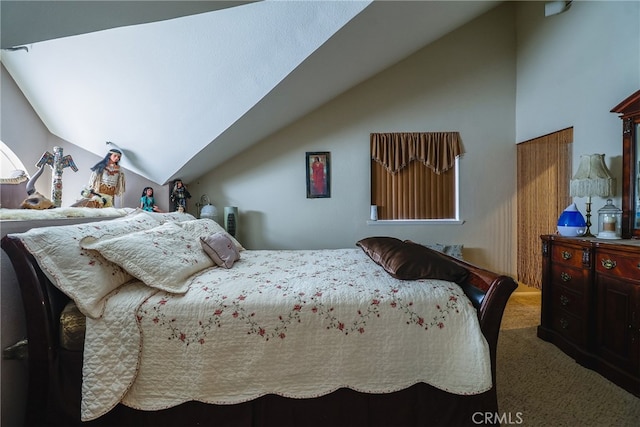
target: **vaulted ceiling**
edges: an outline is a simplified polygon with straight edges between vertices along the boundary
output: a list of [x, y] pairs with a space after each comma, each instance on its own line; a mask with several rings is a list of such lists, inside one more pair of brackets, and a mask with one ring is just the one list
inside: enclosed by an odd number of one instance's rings
[[177, 177], [191, 181], [345, 91], [492, 8], [499, 1], [275, 1], [71, 1], [15, 2], [1, 1], [2, 62], [50, 132], [101, 157], [113, 145], [124, 152], [123, 166], [161, 185]]

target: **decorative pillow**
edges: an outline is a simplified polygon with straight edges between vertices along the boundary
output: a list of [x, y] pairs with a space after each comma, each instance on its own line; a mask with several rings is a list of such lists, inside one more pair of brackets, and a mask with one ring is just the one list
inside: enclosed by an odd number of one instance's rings
[[361, 240], [356, 243], [357, 246], [361, 247], [374, 262], [384, 267], [385, 259], [387, 259], [395, 253], [400, 252], [404, 243], [399, 239], [391, 237], [370, 237]]
[[85, 236], [118, 236], [156, 227], [160, 223], [142, 212], [135, 212], [126, 216], [111, 220], [62, 226], [35, 228], [17, 235], [55, 286], [73, 300], [84, 315], [93, 318], [98, 318], [102, 315], [107, 296], [118, 287], [134, 278], [119, 266], [110, 262], [98, 253], [81, 248], [79, 243]]
[[219, 266], [226, 268], [231, 268], [235, 262], [240, 258], [239, 252], [235, 245], [226, 233], [217, 232], [205, 237], [200, 237], [200, 242], [203, 249], [208, 256]]
[[435, 251], [424, 246], [408, 241], [404, 242], [390, 237], [371, 237], [360, 240], [356, 244], [362, 248], [372, 260], [383, 267], [393, 277], [403, 280], [413, 280], [427, 278], [437, 279], [461, 283], [468, 277], [468, 270]]
[[[463, 245], [456, 244], [452, 245], [447, 245], [436, 243], [431, 244], [423, 244], [423, 246], [437, 251], [458, 259], [463, 260], [463, 255], [462, 253]], [[405, 242], [412, 243], [416, 243], [410, 240], [405, 240]]]
[[245, 248], [219, 224], [213, 220], [209, 219], [196, 219], [198, 220], [184, 221], [176, 224], [187, 232], [196, 236], [196, 240], [200, 237], [205, 237], [217, 232], [223, 233], [228, 236], [230, 240], [234, 243], [239, 252], [245, 250]]
[[168, 222], [151, 229], [112, 238], [108, 237], [104, 238], [85, 237], [80, 243], [83, 248], [97, 251], [106, 259], [120, 266], [132, 275], [151, 287], [173, 293], [183, 293], [187, 291], [188, 285], [187, 279], [192, 275], [204, 269], [214, 265], [212, 261], [198, 246], [198, 236], [186, 231], [176, 223]]
[[[457, 244], [451, 245], [437, 245], [440, 247], [431, 248], [450, 256], [458, 259], [463, 260], [463, 255], [462, 251], [463, 249], [463, 245]], [[424, 246], [430, 247], [430, 245], [426, 245]]]

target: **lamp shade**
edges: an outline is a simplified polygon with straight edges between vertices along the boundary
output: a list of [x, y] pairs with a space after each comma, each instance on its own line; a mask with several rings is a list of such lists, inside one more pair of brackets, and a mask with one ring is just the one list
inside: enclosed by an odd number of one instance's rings
[[607, 197], [614, 195], [615, 187], [615, 180], [606, 166], [604, 160], [604, 154], [593, 154], [589, 155], [582, 155], [580, 158], [580, 163], [577, 171], [571, 180], [570, 185], [570, 195], [576, 197], [590, 197], [594, 196]]

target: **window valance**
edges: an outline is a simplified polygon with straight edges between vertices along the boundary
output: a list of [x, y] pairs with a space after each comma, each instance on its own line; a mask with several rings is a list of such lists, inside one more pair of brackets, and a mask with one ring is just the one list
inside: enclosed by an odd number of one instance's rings
[[464, 153], [459, 132], [414, 132], [412, 133], [371, 133], [371, 153], [372, 159], [379, 163], [390, 173], [395, 174], [414, 160], [418, 160], [438, 174], [452, 168], [455, 163], [455, 158]]

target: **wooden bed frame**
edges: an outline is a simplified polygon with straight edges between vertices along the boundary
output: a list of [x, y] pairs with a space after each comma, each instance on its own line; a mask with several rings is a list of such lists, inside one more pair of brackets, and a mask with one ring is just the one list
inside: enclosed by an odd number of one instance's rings
[[270, 395], [237, 405], [211, 405], [198, 402], [190, 402], [160, 411], [138, 411], [121, 404], [99, 419], [88, 423], [80, 423], [80, 412], [82, 369], [82, 353], [62, 349], [59, 342], [59, 321], [61, 312], [69, 299], [48, 280], [33, 257], [24, 247], [19, 239], [7, 236], [2, 239], [1, 246], [9, 257], [17, 275], [25, 311], [27, 326], [29, 380], [25, 424], [29, 426], [59, 425], [158, 426], [188, 426], [192, 425], [219, 426], [383, 426], [468, 425], [489, 424], [485, 420], [497, 419], [496, 368], [496, 349], [501, 320], [507, 301], [518, 285], [512, 278], [491, 272], [454, 258], [450, 258], [470, 271], [470, 276], [462, 288], [477, 309], [482, 331], [490, 348], [493, 389], [478, 395], [454, 395], [421, 383], [398, 392], [387, 394], [364, 394], [345, 388], [315, 399], [293, 399]]

